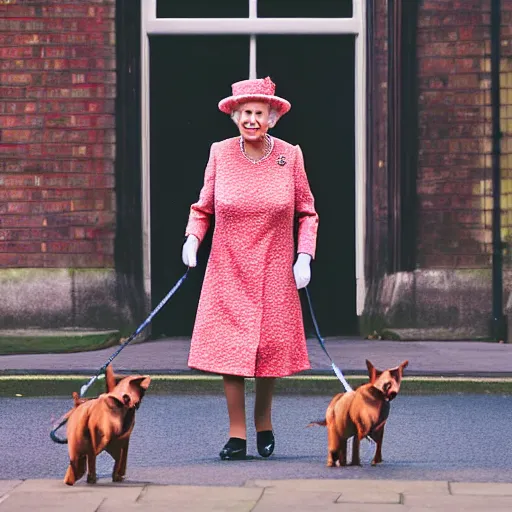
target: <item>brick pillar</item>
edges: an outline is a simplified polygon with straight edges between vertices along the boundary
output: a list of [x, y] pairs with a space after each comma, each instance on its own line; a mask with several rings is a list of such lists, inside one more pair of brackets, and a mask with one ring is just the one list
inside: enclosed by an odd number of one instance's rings
[[1, 4], [0, 35], [0, 162], [1, 198], [0, 267], [113, 267], [114, 203], [113, 158], [114, 154], [115, 42], [113, 1], [109, 0], [94, 2], [68, 0], [64, 2], [14, 2]]
[[[115, 58], [115, 0], [18, 1], [0, 2], [0, 270], [10, 292], [0, 302], [0, 313], [7, 325], [28, 322], [38, 325], [79, 322], [100, 323], [112, 313], [95, 312], [92, 317], [83, 311], [95, 306], [87, 298], [92, 283], [96, 283], [95, 301], [108, 294], [106, 287], [114, 268], [115, 203], [114, 184], [116, 67]], [[27, 313], [12, 310], [9, 304], [15, 296], [18, 303], [25, 304]], [[94, 277], [78, 273], [78, 269], [98, 269]], [[46, 309], [40, 303], [46, 298], [55, 302]]]

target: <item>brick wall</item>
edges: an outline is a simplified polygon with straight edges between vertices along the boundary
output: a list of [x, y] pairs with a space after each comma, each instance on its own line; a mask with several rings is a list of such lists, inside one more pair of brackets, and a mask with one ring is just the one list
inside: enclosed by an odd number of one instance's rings
[[[488, 181], [491, 177], [490, 36], [490, 0], [423, 0], [419, 13], [418, 50], [419, 96], [419, 159], [417, 189], [418, 195], [418, 266], [423, 268], [444, 267], [450, 268], [483, 267], [490, 265], [490, 214], [484, 213], [491, 192]], [[510, 0], [505, 0], [502, 4], [511, 4]]]
[[115, 222], [114, 169], [115, 131], [114, 105], [115, 99], [115, 0], [0, 0], [0, 267], [76, 267], [113, 267], [113, 253]]
[[500, 127], [502, 132], [501, 151], [501, 165], [502, 185], [501, 189], [502, 215], [502, 239], [504, 243], [504, 265], [510, 269], [512, 265], [512, 0], [502, 0], [501, 47], [500, 84], [500, 100], [502, 105], [500, 115]]

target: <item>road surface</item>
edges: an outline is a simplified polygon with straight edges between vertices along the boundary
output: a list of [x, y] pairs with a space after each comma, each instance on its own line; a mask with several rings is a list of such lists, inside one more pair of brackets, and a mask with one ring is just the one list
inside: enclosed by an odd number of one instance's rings
[[[437, 480], [476, 482], [512, 482], [511, 452], [512, 396], [399, 396], [392, 404], [383, 447], [384, 463], [376, 468], [369, 465], [373, 452], [366, 441], [362, 443], [363, 467], [326, 468], [326, 430], [322, 427], [305, 428], [309, 421], [322, 418], [331, 396], [276, 396], [274, 400], [274, 428], [276, 435], [276, 451], [270, 459], [264, 460], [257, 455], [252, 417], [253, 394], [247, 396], [248, 438], [248, 452], [255, 457], [247, 461], [221, 461], [217, 455], [227, 438], [227, 414], [223, 396], [152, 396], [148, 393], [139, 409], [128, 455], [127, 481], [172, 484], [219, 485], [241, 485], [252, 479], [327, 478]], [[65, 398], [20, 398], [0, 398], [0, 479], [63, 478], [67, 465], [67, 446], [53, 443], [48, 436], [53, 421], [69, 408], [73, 400]], [[108, 481], [114, 463], [108, 454], [101, 454], [98, 461], [98, 477]]]

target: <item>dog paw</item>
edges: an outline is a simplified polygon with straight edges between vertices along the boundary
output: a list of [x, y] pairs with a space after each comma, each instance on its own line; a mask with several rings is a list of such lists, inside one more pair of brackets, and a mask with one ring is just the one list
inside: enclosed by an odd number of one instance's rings
[[120, 482], [124, 481], [124, 476], [119, 474], [113, 474], [112, 477], [112, 481], [115, 482]]
[[94, 474], [90, 475], [87, 475], [87, 483], [90, 484], [95, 484], [97, 481], [97, 476]]
[[74, 473], [71, 468], [68, 468], [68, 469], [63, 480], [63, 482], [67, 485], [71, 486], [75, 484], [76, 482], [75, 474]]
[[371, 465], [374, 466], [375, 466], [382, 463], [382, 460], [372, 460]]

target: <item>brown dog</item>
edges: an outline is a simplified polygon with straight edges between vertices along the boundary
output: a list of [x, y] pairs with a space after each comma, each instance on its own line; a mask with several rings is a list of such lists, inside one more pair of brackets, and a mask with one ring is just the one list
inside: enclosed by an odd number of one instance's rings
[[311, 422], [308, 426], [317, 425], [326, 426], [328, 431], [328, 450], [327, 467], [334, 467], [338, 461], [340, 466], [347, 466], [347, 440], [353, 436], [352, 457], [351, 465], [360, 465], [359, 445], [362, 439], [369, 436], [376, 442], [376, 450], [372, 465], [382, 462], [382, 446], [385, 424], [389, 414], [390, 407], [389, 402], [395, 398], [399, 392], [404, 368], [408, 366], [408, 360], [404, 361], [397, 367], [383, 371], [377, 370], [370, 361], [366, 360], [370, 381], [349, 392], [337, 394], [332, 400], [327, 408], [325, 421]]
[[115, 461], [112, 477], [113, 482], [122, 481], [126, 472], [128, 445], [135, 422], [135, 412], [138, 408], [151, 380], [149, 376], [133, 375], [124, 377], [114, 374], [110, 364], [106, 369], [106, 386], [107, 392], [94, 399], [80, 399], [77, 393], [73, 393], [74, 407], [66, 415], [68, 419], [67, 428], [68, 448], [70, 463], [63, 482], [71, 486], [84, 475], [87, 467], [87, 483], [96, 483], [96, 456], [104, 450], [113, 457]]

